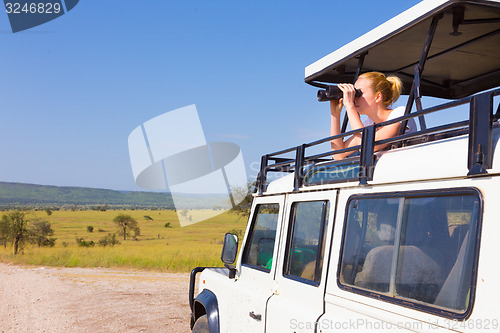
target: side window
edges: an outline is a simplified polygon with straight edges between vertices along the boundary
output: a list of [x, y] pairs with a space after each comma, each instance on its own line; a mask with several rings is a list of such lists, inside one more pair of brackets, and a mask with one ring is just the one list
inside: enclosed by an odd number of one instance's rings
[[311, 202], [299, 202], [292, 205], [287, 244], [287, 256], [285, 260], [284, 275], [307, 280], [319, 284], [320, 280], [324, 251], [324, 238], [326, 226], [328, 219], [328, 209], [329, 205], [328, 201], [313, 201]]
[[479, 219], [480, 204], [479, 195], [474, 191], [462, 190], [455, 194], [435, 194], [380, 197], [357, 196], [351, 199], [348, 207], [339, 277], [340, 284], [354, 287], [360, 290], [374, 291], [395, 300], [416, 301], [415, 306], [432, 306], [449, 313], [455, 317], [465, 314], [470, 304], [472, 288], [474, 284], [474, 271], [473, 264], [476, 246], [476, 236]]
[[261, 204], [256, 207], [252, 223], [252, 228], [249, 235], [246, 248], [242, 259], [242, 263], [248, 265], [253, 266], [259, 269], [269, 272], [271, 268], [272, 264], [279, 210], [279, 204]]

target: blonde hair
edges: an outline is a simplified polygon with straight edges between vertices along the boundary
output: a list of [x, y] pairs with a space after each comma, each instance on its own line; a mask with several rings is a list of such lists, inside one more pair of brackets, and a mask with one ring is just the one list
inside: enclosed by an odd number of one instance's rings
[[370, 80], [371, 86], [376, 93], [380, 92], [382, 95], [382, 100], [385, 107], [391, 106], [399, 97], [402, 91], [402, 81], [398, 77], [394, 76], [390, 76], [386, 77], [383, 73], [377, 72], [368, 72], [360, 75], [359, 78], [365, 78]]

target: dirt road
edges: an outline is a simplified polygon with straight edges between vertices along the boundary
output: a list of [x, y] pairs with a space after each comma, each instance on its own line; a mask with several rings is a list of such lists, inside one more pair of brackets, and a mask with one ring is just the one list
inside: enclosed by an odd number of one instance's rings
[[188, 296], [189, 274], [158, 273], [97, 268], [69, 268], [23, 267], [0, 264], [0, 333], [21, 332], [173, 332], [189, 332], [189, 313]]

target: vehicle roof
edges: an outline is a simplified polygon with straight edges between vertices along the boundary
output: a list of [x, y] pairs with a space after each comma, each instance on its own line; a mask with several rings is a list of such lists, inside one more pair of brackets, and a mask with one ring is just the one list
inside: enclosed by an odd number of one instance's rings
[[[332, 83], [353, 82], [359, 57], [366, 52], [362, 72], [375, 70], [388, 74], [395, 74], [403, 81], [404, 87], [403, 94], [408, 94], [413, 83], [414, 66], [418, 64], [433, 17], [443, 13], [438, 25], [421, 78], [421, 95], [453, 99], [465, 97], [482, 91], [500, 86], [500, 0], [424, 0], [413, 7], [305, 68], [305, 79], [306, 83], [319, 82]], [[458, 25], [458, 34], [452, 34], [455, 30], [453, 22], [461, 19], [459, 8], [463, 8], [463, 24]]]

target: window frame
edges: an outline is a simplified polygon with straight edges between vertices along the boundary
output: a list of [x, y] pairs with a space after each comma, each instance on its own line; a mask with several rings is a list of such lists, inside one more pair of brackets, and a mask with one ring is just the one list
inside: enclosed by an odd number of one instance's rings
[[244, 262], [247, 257], [251, 247], [253, 239], [253, 233], [259, 212], [258, 210], [260, 206], [271, 205], [278, 205], [278, 215], [277, 219], [275, 239], [274, 238], [273, 255], [276, 251], [276, 246], [279, 246], [275, 243], [279, 237], [280, 213], [283, 206], [278, 202], [262, 202], [256, 204], [253, 210], [252, 222], [249, 230], [248, 239], [246, 240], [244, 249], [242, 254], [241, 263], [242, 266], [257, 270], [266, 273], [270, 273], [272, 269], [268, 269], [264, 267]]
[[[289, 279], [306, 284], [317, 287], [321, 284], [321, 272], [319, 269], [319, 260], [321, 255], [324, 256], [326, 241], [326, 233], [328, 222], [328, 217], [330, 205], [330, 199], [319, 199], [317, 200], [311, 200], [295, 201], [291, 203], [288, 221], [287, 234], [285, 245], [285, 250], [282, 274], [283, 277]], [[306, 203], [308, 202], [322, 202], [322, 210], [321, 217], [322, 221], [319, 234], [323, 236], [319, 238], [318, 248], [321, 249], [316, 255], [315, 276], [320, 278], [317, 281], [308, 279], [293, 275], [287, 274], [287, 271], [289, 267], [289, 259], [296, 219], [294, 217], [297, 204]]]
[[[431, 189], [407, 191], [383, 192], [351, 195], [348, 199], [345, 205], [345, 209], [340, 251], [339, 255], [337, 271], [337, 284], [340, 289], [358, 294], [364, 296], [381, 300], [390, 303], [418, 310], [443, 317], [456, 320], [466, 320], [471, 314], [474, 306], [477, 282], [478, 260], [484, 209], [484, 201], [482, 193], [478, 188], [472, 187], [456, 187], [458, 188], [438, 189]], [[423, 197], [441, 197], [465, 195], [475, 195], [478, 200], [476, 234], [474, 240], [470, 239], [469, 242], [475, 242], [471, 245], [473, 248], [471, 285], [470, 288], [470, 297], [468, 307], [463, 313], [441, 308], [432, 304], [406, 298], [392, 297], [376, 291], [358, 288], [354, 286], [341, 283], [341, 272], [347, 225], [349, 214], [349, 208], [352, 201], [364, 199], [371, 199], [392, 198], [407, 199]], [[396, 235], [398, 239], [401, 235], [401, 228]]]

